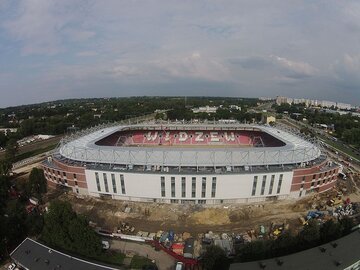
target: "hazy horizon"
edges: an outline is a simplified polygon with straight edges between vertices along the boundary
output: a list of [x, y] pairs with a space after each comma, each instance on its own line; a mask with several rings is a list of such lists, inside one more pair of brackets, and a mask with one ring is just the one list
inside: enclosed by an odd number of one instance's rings
[[141, 2], [133, 1], [66, 0], [60, 1], [36, 0], [2, 0], [0, 4], [0, 108], [73, 98], [96, 98], [142, 96], [180, 96], [275, 97], [279, 95], [295, 98], [304, 98], [342, 102], [360, 105], [360, 49], [357, 45], [360, 40], [360, 2], [356, 1], [273, 1], [230, 1], [210, 3], [206, 1], [166, 1], [162, 0]]

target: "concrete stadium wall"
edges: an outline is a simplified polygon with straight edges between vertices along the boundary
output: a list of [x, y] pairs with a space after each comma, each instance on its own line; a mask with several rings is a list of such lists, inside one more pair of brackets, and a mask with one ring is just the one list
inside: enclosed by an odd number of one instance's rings
[[[85, 172], [89, 194], [96, 197], [103, 196], [110, 196], [115, 199], [142, 201], [171, 202], [182, 202], [180, 200], [197, 203], [204, 203], [203, 199], [208, 203], [244, 202], [261, 201], [265, 200], [270, 197], [286, 198], [290, 194], [290, 190], [293, 176], [293, 172], [260, 173], [238, 174], [230, 174], [224, 175], [220, 174], [208, 175], [195, 174], [185, 175], [176, 174], [144, 173], [116, 172], [104, 171], [86, 170]], [[192, 178], [196, 177], [196, 193], [194, 198], [192, 195]], [[165, 197], [161, 193], [161, 177], [165, 177]], [[255, 196], [252, 195], [254, 176], [258, 177]], [[122, 194], [120, 179], [120, 175], [124, 176], [125, 194]], [[213, 177], [216, 177], [216, 189], [214, 198], [212, 195], [212, 185]], [[205, 197], [202, 197], [202, 181], [204, 177], [206, 180], [206, 186]], [[171, 179], [175, 178], [175, 197], [171, 193]], [[277, 191], [280, 175], [283, 175], [282, 185], [279, 194]], [[268, 194], [272, 175], [274, 175], [274, 180], [272, 193]], [[114, 174], [117, 193], [113, 192], [112, 178], [111, 174]], [[185, 177], [185, 197], [182, 196], [182, 177]], [[99, 175], [100, 193], [98, 190], [95, 175], [96, 171]], [[265, 194], [261, 195], [262, 184], [264, 175], [266, 177], [264, 193]], [[104, 177], [105, 173], [108, 184], [108, 192], [105, 190]]]

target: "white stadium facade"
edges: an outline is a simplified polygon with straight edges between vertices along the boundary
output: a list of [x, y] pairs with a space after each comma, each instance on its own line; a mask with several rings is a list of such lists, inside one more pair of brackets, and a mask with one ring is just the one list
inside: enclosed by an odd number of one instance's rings
[[336, 183], [339, 166], [328, 160], [314, 143], [289, 132], [268, 126], [248, 125], [234, 123], [192, 124], [167, 123], [167, 124], [149, 124], [121, 125], [109, 127], [98, 127], [81, 132], [62, 140], [56, 152], [43, 163], [44, 173], [49, 185], [53, 187], [60, 186], [68, 187], [78, 194], [132, 201], [171, 203], [210, 204], [233, 203], [247, 203], [260, 201], [302, 197], [313, 192], [321, 192], [331, 189]]

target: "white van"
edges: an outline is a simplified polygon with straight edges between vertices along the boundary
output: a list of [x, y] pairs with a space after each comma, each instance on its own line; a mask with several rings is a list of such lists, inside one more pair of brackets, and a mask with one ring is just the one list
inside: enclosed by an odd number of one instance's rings
[[175, 270], [184, 270], [184, 264], [181, 262], [177, 262], [176, 265]]

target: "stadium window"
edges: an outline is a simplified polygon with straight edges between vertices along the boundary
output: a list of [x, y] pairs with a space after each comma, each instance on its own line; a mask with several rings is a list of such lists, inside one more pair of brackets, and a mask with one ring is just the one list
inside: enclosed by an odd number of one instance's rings
[[107, 178], [107, 174], [105, 173], [103, 173], [104, 187], [105, 185], [105, 192], [109, 192], [108, 183]]
[[76, 193], [79, 194], [79, 189], [76, 189]]
[[181, 180], [182, 197], [186, 197], [186, 178], [184, 177], [182, 177]]
[[67, 179], [64, 179], [64, 183], [67, 184]]
[[57, 171], [57, 174], [60, 175], [60, 171]]
[[314, 180], [316, 178], [316, 174], [314, 174], [312, 179]]
[[272, 175], [271, 178], [269, 189], [269, 195], [272, 194], [273, 188], [275, 177], [275, 175]]
[[323, 179], [322, 184], [325, 184], [326, 179]]
[[301, 184], [301, 189], [305, 188], [304, 187], [304, 184]]
[[304, 176], [303, 175], [302, 182], [305, 182], [306, 177]]
[[277, 190], [277, 194], [279, 194], [281, 190], [281, 187], [283, 179], [283, 174], [280, 174], [279, 179]]
[[318, 186], [322, 183], [321, 182], [319, 179], [317, 182], [317, 186]]
[[78, 183], [75, 179], [75, 185], [78, 186]]
[[117, 193], [116, 182], [115, 178], [115, 174], [111, 174], [112, 183], [113, 189], [113, 193]]
[[206, 177], [203, 177], [202, 180], [202, 191], [201, 196], [203, 199], [206, 195]]
[[192, 177], [192, 198], [195, 198], [196, 196], [196, 177]]
[[66, 177], [67, 177], [66, 172], [63, 172], [63, 176]]
[[164, 197], [165, 197], [165, 177], [161, 176], [161, 196]]
[[73, 178], [76, 179], [77, 177], [77, 175], [75, 174], [73, 174]]
[[175, 177], [171, 177], [171, 197], [175, 197]]
[[315, 181], [312, 181], [311, 186], [312, 187], [314, 187]]
[[125, 190], [124, 175], [122, 174], [120, 174], [120, 180], [122, 192], [122, 194], [125, 194]]
[[214, 198], [216, 194], [216, 183], [217, 179], [218, 178], [214, 177], [212, 179], [212, 186], [211, 197]]
[[264, 195], [265, 191], [266, 181], [267, 176], [265, 174], [263, 177], [261, 191], [261, 195]]
[[101, 188], [99, 179], [99, 175], [98, 172], [95, 172], [95, 177], [96, 179], [97, 189], [100, 193], [101, 192]]
[[253, 196], [255, 196], [256, 192], [257, 183], [258, 177], [259, 176], [254, 176], [253, 182], [252, 195]]

